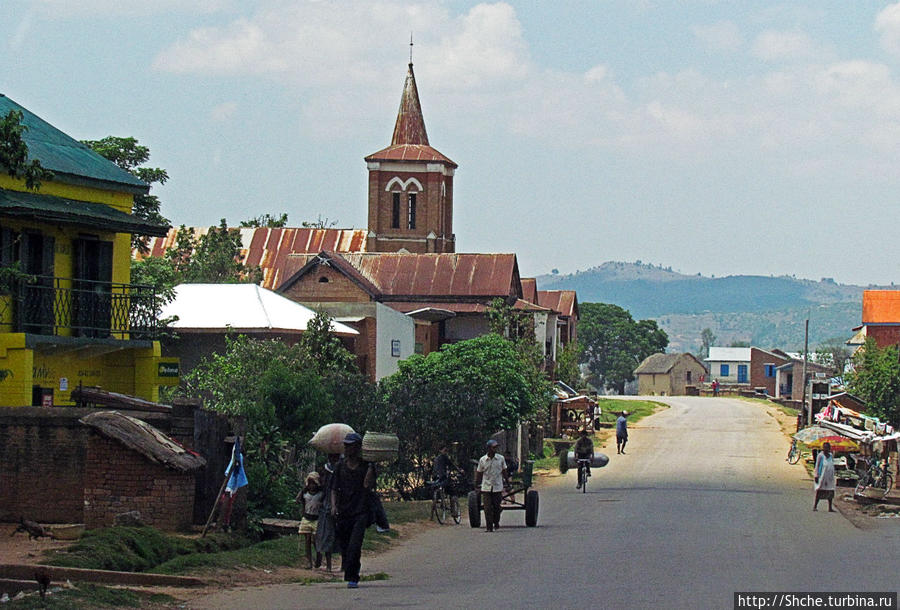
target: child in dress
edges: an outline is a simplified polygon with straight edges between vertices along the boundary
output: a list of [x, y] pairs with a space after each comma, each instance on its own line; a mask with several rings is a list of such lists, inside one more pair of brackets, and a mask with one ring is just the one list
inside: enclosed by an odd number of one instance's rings
[[[298, 552], [305, 540], [305, 555], [307, 559], [307, 567], [311, 569], [313, 565], [312, 551], [315, 547], [314, 538], [316, 533], [320, 510], [324, 497], [324, 492], [321, 487], [319, 473], [312, 472], [307, 475], [304, 488], [294, 499], [302, 504], [302, 517], [298, 530], [300, 537], [300, 544], [298, 544]], [[321, 554], [317, 552], [316, 565], [321, 565]]]

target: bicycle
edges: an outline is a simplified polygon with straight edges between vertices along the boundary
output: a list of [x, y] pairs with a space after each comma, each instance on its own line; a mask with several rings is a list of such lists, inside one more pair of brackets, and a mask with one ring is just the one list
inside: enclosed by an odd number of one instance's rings
[[894, 481], [893, 477], [887, 470], [887, 468], [880, 465], [879, 460], [874, 460], [864, 474], [860, 477], [855, 491], [856, 495], [862, 495], [867, 488], [872, 487], [881, 490], [881, 498], [886, 497], [893, 487]]
[[592, 460], [589, 458], [580, 458], [577, 460], [578, 470], [578, 480], [582, 493], [586, 493], [587, 480], [591, 475], [591, 464]]
[[458, 477], [458, 473], [455, 472], [451, 474], [449, 479], [432, 481], [429, 485], [433, 486], [432, 503], [431, 513], [437, 520], [440, 524], [444, 524], [447, 519], [448, 513], [457, 525], [461, 522], [461, 515], [459, 507], [458, 498], [455, 491], [454, 480]]
[[791, 464], [795, 464], [799, 461], [801, 456], [801, 452], [797, 440], [793, 439], [790, 447], [788, 452], [786, 460]]

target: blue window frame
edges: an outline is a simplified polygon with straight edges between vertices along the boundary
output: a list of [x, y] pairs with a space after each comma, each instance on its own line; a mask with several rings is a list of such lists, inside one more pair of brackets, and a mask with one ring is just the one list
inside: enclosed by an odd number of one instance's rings
[[748, 365], [738, 365], [737, 369], [737, 379], [738, 383], [748, 383]]
[[721, 364], [720, 367], [720, 376], [726, 377], [729, 376], [729, 365], [727, 364]]
[[773, 364], [766, 364], [764, 365], [765, 369], [765, 376], [768, 378], [774, 378], [775, 376], [775, 365]]

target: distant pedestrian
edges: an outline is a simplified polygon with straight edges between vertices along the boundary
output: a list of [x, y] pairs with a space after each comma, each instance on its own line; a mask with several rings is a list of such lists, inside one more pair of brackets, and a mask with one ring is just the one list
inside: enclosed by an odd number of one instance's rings
[[829, 512], [836, 512], [833, 508], [833, 501], [836, 484], [835, 470], [830, 443], [824, 442], [822, 450], [816, 458], [814, 473], [815, 489], [816, 491], [813, 511], [817, 511], [817, 506], [820, 499], [826, 499], [829, 507]]
[[713, 379], [712, 386], [714, 397], [718, 396], [719, 387], [719, 383], [717, 379]]
[[321, 487], [320, 475], [316, 472], [312, 472], [307, 475], [304, 487], [294, 500], [302, 504], [302, 516], [298, 530], [301, 545], [305, 540], [305, 553], [308, 568], [313, 569], [313, 549], [317, 549], [316, 565], [321, 565], [321, 554], [315, 546], [315, 538], [321, 507], [324, 497], [324, 492]]
[[335, 469], [332, 491], [332, 513], [336, 521], [336, 537], [342, 556], [342, 567], [348, 588], [358, 588], [360, 573], [360, 561], [363, 539], [367, 528], [372, 519], [369, 491], [375, 488], [375, 472], [373, 464], [361, 459], [362, 437], [356, 433], [350, 433], [344, 438], [345, 456]]
[[486, 443], [487, 449], [486, 454], [480, 458], [476, 472], [476, 486], [480, 487], [482, 502], [484, 509], [486, 524], [486, 532], [491, 532], [499, 528], [502, 495], [505, 483], [508, 479], [508, 473], [505, 458], [496, 452], [497, 440], [490, 439]]
[[622, 411], [622, 412], [616, 421], [616, 429], [617, 451], [618, 454], [625, 454], [625, 449], [628, 439], [627, 421], [628, 411]]

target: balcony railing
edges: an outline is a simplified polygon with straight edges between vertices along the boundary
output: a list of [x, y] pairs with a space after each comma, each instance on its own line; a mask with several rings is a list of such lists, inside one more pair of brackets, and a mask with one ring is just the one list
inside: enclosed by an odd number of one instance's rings
[[64, 335], [80, 337], [127, 339], [154, 339], [159, 331], [158, 314], [161, 304], [152, 287], [137, 285], [53, 277], [37, 276], [30, 282], [18, 282], [11, 290], [10, 312], [3, 316], [2, 325], [15, 331], [44, 335]]

